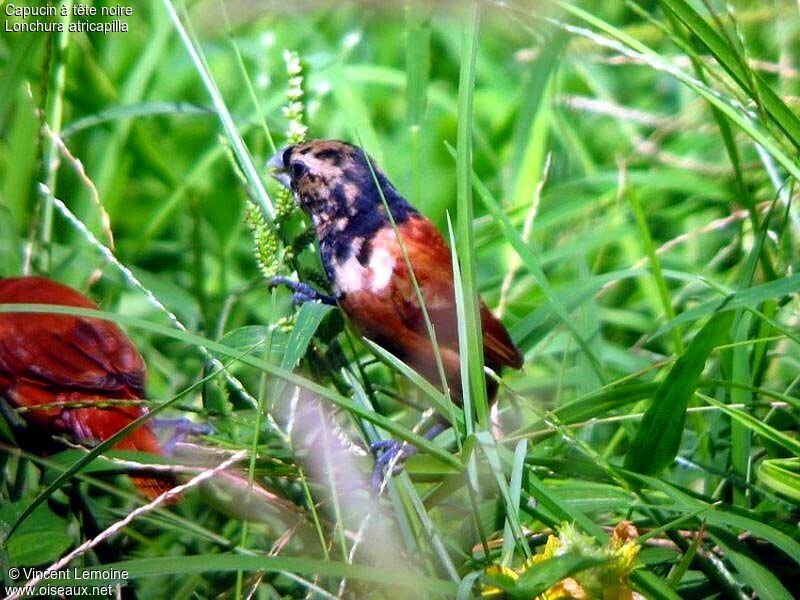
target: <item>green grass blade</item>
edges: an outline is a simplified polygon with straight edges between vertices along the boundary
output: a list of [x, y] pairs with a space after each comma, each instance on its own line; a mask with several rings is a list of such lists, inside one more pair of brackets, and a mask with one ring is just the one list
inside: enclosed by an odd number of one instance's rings
[[[795, 147], [800, 150], [800, 120], [794, 113], [763, 80], [760, 75], [749, 68], [746, 62], [724, 38], [716, 31], [684, 0], [661, 0], [661, 4], [673, 12], [711, 53], [719, 63], [754, 101], [763, 103], [763, 108], [784, 132]], [[755, 84], [755, 89], [751, 86], [751, 82]]]
[[507, 216], [485, 186], [474, 174], [473, 183], [485, 207], [502, 227], [504, 235], [520, 257], [524, 265], [542, 289], [553, 309], [558, 315], [564, 325], [571, 333], [582, 350], [591, 362], [593, 369], [601, 380], [605, 380], [605, 374], [601, 363], [587, 342], [576, 328], [572, 319], [550, 285], [537, 257], [524, 241]]
[[625, 457], [625, 468], [648, 474], [657, 473], [672, 463], [679, 449], [684, 427], [687, 406], [696, 389], [709, 354], [729, 336], [729, 330], [735, 314], [728, 310], [714, 315], [696, 335], [685, 351], [677, 360], [656, 392], [652, 405], [648, 409]]
[[44, 108], [43, 121], [53, 135], [41, 135], [42, 155], [40, 180], [46, 187], [39, 187], [39, 234], [38, 241], [43, 251], [39, 257], [39, 269], [44, 273], [49, 273], [51, 266], [51, 246], [53, 227], [54, 197], [56, 192], [57, 172], [60, 161], [60, 157], [56, 138], [61, 132], [64, 109], [64, 92], [66, 83], [67, 53], [70, 41], [69, 26], [71, 22], [73, 0], [62, 0], [60, 5], [64, 12], [63, 16], [59, 13], [58, 21], [63, 27], [53, 35], [51, 41], [52, 49], [49, 59], [49, 78], [47, 89], [46, 104]]
[[[509, 486], [509, 495], [513, 503], [514, 510], [516, 514], [515, 521], [519, 522], [519, 508], [522, 490], [522, 480], [524, 471], [525, 457], [527, 450], [527, 440], [520, 440], [515, 447]], [[500, 562], [503, 566], [510, 567], [513, 555], [514, 543], [515, 539], [511, 520], [507, 518], [503, 534], [503, 543]], [[524, 542], [524, 536], [519, 538]], [[527, 550], [527, 543], [523, 546]]]
[[800, 456], [800, 442], [790, 436], [785, 434], [752, 415], [742, 410], [728, 406], [709, 396], [701, 394], [700, 397], [706, 402], [716, 407], [722, 411], [754, 433], [763, 437], [783, 447], [791, 452], [796, 456]]
[[171, 0], [162, 0], [163, 4], [172, 23], [187, 51], [198, 74], [211, 100], [232, 149], [238, 165], [246, 180], [250, 197], [259, 207], [267, 219], [271, 221], [275, 215], [275, 210], [271, 200], [265, 189], [251, 156], [236, 126], [228, 108], [204, 60], [201, 49], [191, 37], [189, 32], [182, 22]]
[[761, 462], [757, 469], [757, 477], [764, 485], [793, 500], [800, 503], [800, 458], [795, 457], [787, 459], [766, 459]]
[[[800, 275], [791, 275], [777, 280], [733, 292], [728, 295], [727, 309], [752, 308], [765, 301], [774, 298], [781, 298], [795, 294], [800, 290]], [[719, 299], [704, 302], [683, 312], [660, 328], [652, 336], [657, 337], [677, 326], [692, 322], [704, 316], [712, 314], [718, 310], [720, 303]]]
[[[623, 192], [627, 198], [636, 222], [638, 231], [648, 258], [653, 278], [664, 315], [666, 320], [669, 321], [675, 318], [675, 312], [670, 299], [668, 287], [661, 268], [661, 262], [657, 254], [653, 239], [636, 191], [630, 188], [625, 188]], [[680, 329], [676, 327], [671, 330], [673, 350], [676, 354], [681, 354], [684, 349]]]
[[640, 569], [630, 574], [629, 579], [634, 585], [635, 589], [642, 593], [648, 598], [655, 600], [681, 600], [680, 596], [666, 584], [656, 574], [646, 570]]
[[302, 305], [297, 313], [291, 333], [286, 345], [287, 350], [281, 360], [281, 367], [288, 370], [293, 369], [305, 353], [323, 319], [333, 310], [332, 306], [316, 302], [307, 302]]
[[[519, 504], [520, 490], [513, 490], [506, 480], [498, 451], [496, 442], [489, 432], [482, 431], [475, 434], [477, 441], [486, 456], [505, 505], [507, 528], [511, 534], [510, 538], [520, 551], [523, 557], [527, 560], [531, 555], [519, 518]], [[515, 455], [514, 466], [520, 469], [524, 461], [524, 452], [521, 460]], [[524, 451], [524, 440], [521, 444]], [[521, 480], [521, 469], [518, 476]], [[504, 551], [506, 542], [504, 538]]]
[[382, 347], [367, 339], [363, 339], [364, 344], [375, 354], [397, 371], [403, 375], [425, 394], [438, 413], [461, 431], [464, 431], [464, 420], [461, 412], [451, 401], [426, 379], [401, 360]]
[[471, 402], [475, 419], [482, 430], [488, 428], [488, 403], [485, 384], [483, 350], [479, 305], [473, 224], [472, 171], [472, 142], [473, 96], [475, 81], [475, 68], [480, 18], [480, 3], [474, 0], [470, 4], [462, 39], [458, 97], [456, 161], [457, 215], [456, 240], [453, 250], [458, 262], [462, 285], [456, 291], [456, 302], [459, 312], [459, 345], [461, 361], [461, 377], [468, 431], [472, 415], [466, 410]]
[[608, 541], [608, 534], [582, 511], [575, 508], [554, 494], [545, 485], [543, 481], [536, 476], [529, 466], [527, 474], [528, 487], [526, 491], [529, 495], [531, 505], [541, 506], [545, 510], [553, 514], [556, 520], [548, 525], [556, 526], [563, 522], [572, 522], [583, 531], [591, 535], [603, 545]]
[[738, 540], [733, 536], [719, 532], [715, 535], [712, 529], [711, 537], [723, 552], [725, 559], [733, 565], [737, 572], [737, 582], [749, 586], [756, 593], [758, 598], [774, 600], [792, 600], [796, 597], [783, 586], [777, 576], [761, 563], [758, 558], [750, 555], [742, 548]]
[[[556, 4], [566, 11], [598, 28], [622, 43], [622, 47], [612, 40], [610, 46], [629, 54], [628, 47], [649, 65], [673, 76], [713, 105], [733, 123], [767, 151], [782, 166], [797, 180], [800, 181], [800, 169], [793, 158], [784, 152], [772, 136], [750, 118], [749, 114], [740, 107], [714, 90], [708, 88], [695, 78], [676, 68], [657, 53], [620, 29], [607, 23], [576, 6], [557, 0]], [[594, 32], [574, 31], [606, 45], [606, 40], [598, 39]]]
[[[733, 348], [731, 352], [731, 381], [734, 386], [730, 391], [732, 403], [745, 405], [749, 409], [753, 398], [747, 387], [752, 385], [749, 348], [743, 344]], [[752, 448], [750, 430], [735, 419], [731, 424], [731, 468], [736, 473], [746, 482], [750, 481], [751, 467], [751, 456]], [[733, 328], [733, 343], [747, 340], [751, 322], [751, 314], [745, 314], [737, 313]], [[748, 502], [746, 492], [737, 485], [734, 489], [734, 501], [737, 505], [746, 506]]]
[[740, 509], [730, 509], [709, 504], [698, 499], [674, 485], [657, 478], [629, 472], [628, 475], [631, 479], [644, 484], [656, 491], [663, 493], [671, 501], [673, 505], [659, 505], [660, 510], [669, 509], [679, 513], [694, 512], [703, 508], [707, 509], [697, 518], [702, 518], [710, 525], [728, 528], [741, 532], [747, 532], [769, 542], [800, 565], [800, 543], [790, 535], [764, 521], [762, 513]]

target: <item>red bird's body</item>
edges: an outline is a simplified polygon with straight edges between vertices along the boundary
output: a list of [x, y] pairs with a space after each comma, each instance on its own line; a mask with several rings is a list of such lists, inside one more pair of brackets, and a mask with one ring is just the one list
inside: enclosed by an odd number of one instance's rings
[[[146, 409], [133, 405], [115, 404], [111, 401], [140, 399], [144, 397], [145, 366], [139, 353], [124, 333], [110, 321], [75, 316], [38, 313], [0, 313], [0, 395], [19, 411], [19, 415], [38, 430], [47, 433], [65, 433], [80, 441], [104, 441], [143, 414]], [[42, 277], [0, 278], [0, 303], [50, 304], [95, 309], [96, 305], [80, 293], [66, 286]], [[162, 454], [161, 446], [150, 428], [144, 424], [117, 442], [115, 448]], [[133, 482], [144, 495], [152, 498], [171, 487], [171, 478], [132, 477]], [[97, 403], [105, 403], [103, 407], [90, 406]]]

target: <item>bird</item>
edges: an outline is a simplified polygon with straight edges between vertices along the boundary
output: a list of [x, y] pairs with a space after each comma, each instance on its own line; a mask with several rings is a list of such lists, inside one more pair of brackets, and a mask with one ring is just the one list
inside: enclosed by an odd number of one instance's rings
[[[461, 381], [455, 290], [450, 249], [436, 227], [399, 193], [373, 159], [357, 146], [340, 140], [313, 140], [283, 147], [268, 160], [269, 174], [291, 191], [295, 200], [310, 219], [319, 245], [321, 260], [333, 293], [320, 292], [307, 284], [282, 277], [273, 278], [272, 285], [285, 285], [292, 289], [294, 302], [315, 300], [339, 306], [362, 335], [402, 359], [432, 383], [441, 388], [441, 380], [432, 343], [414, 285], [415, 279], [433, 328], [447, 383], [453, 401], [460, 406], [463, 395]], [[503, 325], [481, 300], [479, 305], [485, 365], [498, 374], [503, 367], [522, 369], [523, 357]], [[373, 444], [373, 451], [381, 453], [376, 464], [376, 472], [384, 468], [402, 448], [395, 441]], [[423, 435], [431, 439], [447, 427], [441, 419]], [[496, 397], [497, 385], [494, 379], [486, 377], [487, 393], [491, 403]]]
[[[111, 321], [63, 314], [2, 312], [0, 316], [0, 395], [13, 410], [33, 431], [27, 437], [34, 450], [47, 451], [51, 434], [65, 434], [80, 442], [104, 441], [145, 413], [146, 409], [140, 405], [108, 402], [115, 400], [139, 400], [145, 398], [144, 384], [146, 371], [143, 359], [130, 339]], [[81, 293], [65, 285], [41, 276], [20, 276], [0, 279], [0, 303], [50, 304], [96, 310], [97, 305]], [[164, 451], [148, 422], [114, 443], [114, 449], [141, 451], [160, 456]], [[170, 474], [131, 475], [132, 482], [142, 495], [151, 500], [176, 485]]]

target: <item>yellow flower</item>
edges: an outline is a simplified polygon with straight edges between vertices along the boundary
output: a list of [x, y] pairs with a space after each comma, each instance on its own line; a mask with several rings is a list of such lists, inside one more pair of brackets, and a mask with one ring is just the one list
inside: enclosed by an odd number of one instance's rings
[[[527, 560], [517, 570], [501, 565], [494, 565], [487, 568], [485, 572], [506, 589], [513, 589], [520, 577], [529, 569], [533, 569], [551, 559], [566, 553], [573, 553], [606, 560], [601, 565], [584, 570], [562, 580], [531, 600], [631, 600], [636, 596], [628, 586], [627, 578], [635, 563], [639, 550], [636, 540], [638, 532], [631, 522], [623, 521], [616, 526], [606, 547], [598, 547], [594, 539], [578, 531], [573, 525], [565, 524], [558, 529], [558, 536], [550, 535], [541, 551]], [[502, 597], [503, 591], [500, 587], [486, 585], [481, 594], [486, 597]]]

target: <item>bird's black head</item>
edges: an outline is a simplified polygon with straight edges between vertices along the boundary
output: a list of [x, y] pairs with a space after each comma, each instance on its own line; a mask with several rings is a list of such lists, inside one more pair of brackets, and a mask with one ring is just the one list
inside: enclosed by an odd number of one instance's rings
[[283, 148], [268, 161], [272, 176], [292, 191], [296, 200], [312, 220], [319, 234], [335, 230], [345, 230], [352, 220], [387, 221], [383, 198], [389, 206], [396, 221], [402, 222], [414, 211], [397, 192], [374, 161], [359, 147], [338, 140], [314, 140]]

